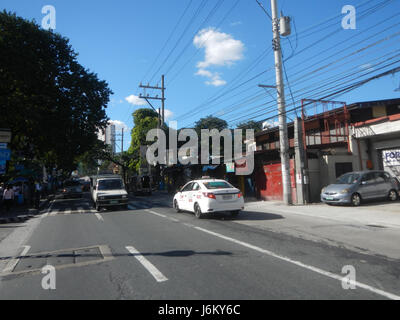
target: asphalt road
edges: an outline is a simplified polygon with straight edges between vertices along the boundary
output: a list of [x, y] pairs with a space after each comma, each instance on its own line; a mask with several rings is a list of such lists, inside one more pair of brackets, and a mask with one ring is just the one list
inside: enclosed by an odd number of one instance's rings
[[[128, 211], [104, 211], [97, 213], [92, 207], [87, 193], [84, 199], [66, 200], [55, 200], [43, 215], [27, 223], [25, 232], [19, 231], [12, 243], [19, 246], [11, 249], [11, 243], [0, 245], [7, 246], [0, 255], [0, 299], [169, 299], [232, 300], [287, 299], [395, 299], [400, 297], [400, 262], [379, 256], [357, 253], [344, 248], [310, 241], [237, 223], [228, 215], [221, 214], [210, 219], [197, 220], [191, 213], [176, 213], [163, 199], [156, 196], [132, 198]], [[354, 267], [356, 289], [343, 289], [344, 266]], [[47, 265], [55, 267], [55, 283], [55, 289], [43, 289], [43, 282], [48, 273], [42, 273], [42, 268]], [[265, 215], [265, 219], [279, 219], [276, 214]]]

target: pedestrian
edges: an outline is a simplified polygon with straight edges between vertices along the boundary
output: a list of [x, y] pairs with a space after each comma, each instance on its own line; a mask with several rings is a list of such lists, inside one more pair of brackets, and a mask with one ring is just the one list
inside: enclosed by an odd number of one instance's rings
[[6, 212], [9, 212], [14, 200], [14, 192], [12, 188], [8, 185], [4, 191], [3, 195], [3, 199], [6, 210]]
[[35, 208], [38, 209], [39, 209], [40, 204], [40, 200], [42, 191], [42, 184], [41, 186], [40, 182], [36, 181], [35, 186]]

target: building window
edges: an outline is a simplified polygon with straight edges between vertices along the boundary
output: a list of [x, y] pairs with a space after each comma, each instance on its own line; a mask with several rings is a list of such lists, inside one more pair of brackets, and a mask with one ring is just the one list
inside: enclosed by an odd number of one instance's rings
[[354, 171], [353, 170], [353, 164], [350, 162], [345, 162], [343, 163], [336, 163], [335, 166], [336, 174], [336, 178], [337, 178], [346, 173]]

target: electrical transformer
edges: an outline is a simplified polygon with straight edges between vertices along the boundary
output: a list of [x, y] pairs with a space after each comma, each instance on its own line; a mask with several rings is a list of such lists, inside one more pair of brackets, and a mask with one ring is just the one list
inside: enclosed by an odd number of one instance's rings
[[280, 22], [280, 32], [281, 36], [286, 37], [284, 36], [289, 36], [291, 33], [291, 21], [290, 17], [282, 16], [281, 15]]

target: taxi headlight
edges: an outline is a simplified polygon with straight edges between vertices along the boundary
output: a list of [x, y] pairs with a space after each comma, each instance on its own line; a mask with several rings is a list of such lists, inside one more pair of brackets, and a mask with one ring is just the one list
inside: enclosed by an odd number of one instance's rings
[[326, 188], [323, 188], [321, 191], [321, 193], [325, 193]]
[[350, 189], [344, 189], [339, 193], [341, 194], [345, 194], [349, 193]]

